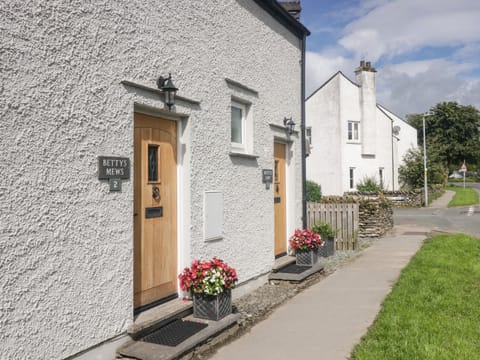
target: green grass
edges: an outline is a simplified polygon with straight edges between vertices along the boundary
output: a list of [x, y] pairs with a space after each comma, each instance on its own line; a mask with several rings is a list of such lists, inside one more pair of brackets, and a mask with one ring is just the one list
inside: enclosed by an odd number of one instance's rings
[[[457, 179], [449, 178], [448, 181], [450, 183], [462, 183], [464, 182], [463, 178], [459, 179]], [[465, 180], [466, 183], [478, 182], [479, 181], [475, 178], [469, 177], [468, 176]]]
[[480, 239], [461, 234], [437, 236], [426, 242], [403, 271], [391, 294], [386, 299], [382, 309], [374, 323], [360, 343], [353, 350], [352, 359], [359, 360], [469, 360], [480, 359]]
[[479, 202], [478, 193], [474, 189], [470, 188], [465, 188], [458, 186], [451, 185], [453, 186], [448, 186], [444, 189], [455, 191], [456, 193], [453, 199], [449, 202], [448, 207], [461, 206], [474, 205]]

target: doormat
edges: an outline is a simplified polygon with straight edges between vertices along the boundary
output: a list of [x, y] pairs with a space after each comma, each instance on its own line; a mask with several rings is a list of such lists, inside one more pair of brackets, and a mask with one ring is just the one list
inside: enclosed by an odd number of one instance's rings
[[309, 266], [299, 266], [297, 265], [298, 264], [292, 263], [278, 270], [277, 273], [284, 273], [295, 274], [299, 274], [303, 273], [303, 272], [311, 269], [311, 267]]
[[422, 232], [418, 231], [419, 232], [411, 231], [406, 231], [408, 232], [404, 232], [403, 235], [427, 235], [427, 233], [426, 232]]
[[200, 331], [208, 326], [208, 324], [204, 323], [189, 321], [179, 319], [170, 323], [156, 331], [144, 337], [142, 341], [149, 343], [154, 343], [156, 344], [174, 347]]

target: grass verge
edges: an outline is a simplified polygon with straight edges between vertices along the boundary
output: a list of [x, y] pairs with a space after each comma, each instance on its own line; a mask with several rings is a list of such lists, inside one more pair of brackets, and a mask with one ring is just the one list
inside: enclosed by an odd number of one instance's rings
[[425, 360], [480, 359], [480, 285], [480, 240], [466, 235], [439, 235], [426, 242], [403, 271], [391, 294], [387, 297], [377, 318], [367, 334], [352, 352], [352, 360], [391, 360], [420, 359]]
[[454, 198], [449, 202], [448, 207], [461, 206], [474, 205], [479, 203], [478, 193], [474, 189], [470, 188], [465, 188], [458, 186], [451, 185], [453, 186], [447, 186], [445, 190], [451, 190], [456, 192]]

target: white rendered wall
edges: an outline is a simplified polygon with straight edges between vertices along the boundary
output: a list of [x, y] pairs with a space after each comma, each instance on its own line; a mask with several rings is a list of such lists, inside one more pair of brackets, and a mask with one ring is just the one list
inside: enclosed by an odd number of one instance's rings
[[[354, 168], [354, 186], [366, 170], [367, 163], [362, 159], [362, 134], [363, 130], [362, 123], [362, 117], [360, 97], [360, 88], [342, 75], [340, 78], [340, 122], [342, 131], [342, 135], [339, 143], [342, 153], [342, 164], [341, 168], [342, 174], [341, 190], [334, 195], [343, 195], [343, 193], [350, 190], [350, 168]], [[359, 140], [348, 140], [348, 121], [359, 122]]]
[[[362, 147], [365, 137], [363, 133], [366, 125], [360, 125], [360, 141], [349, 141], [347, 137], [348, 121], [358, 121], [362, 124], [365, 120], [363, 116], [371, 110], [361, 112], [364, 104], [362, 100], [362, 89], [339, 72], [307, 99], [306, 104], [306, 111], [307, 125], [312, 127], [312, 149], [311, 154], [307, 159], [307, 178], [317, 182], [322, 185], [322, 194], [327, 195], [341, 195], [346, 192], [356, 189], [356, 185], [366, 177], [373, 177], [379, 182], [379, 169], [383, 167], [383, 176], [384, 186], [387, 190], [398, 189], [398, 167], [407, 150], [416, 146], [416, 130], [394, 114], [379, 105], [375, 105], [375, 127], [371, 129], [372, 121], [367, 121], [369, 134], [366, 138], [375, 143], [370, 147], [375, 149], [376, 155], [365, 155]], [[392, 126], [400, 126], [401, 130], [397, 138], [392, 138]], [[350, 189], [350, 168], [354, 168], [354, 188]], [[368, 72], [367, 80], [372, 88], [373, 77], [375, 73]], [[370, 108], [370, 100], [366, 104]], [[359, 80], [364, 81], [361, 75]]]
[[[376, 115], [377, 131], [376, 135], [377, 143], [377, 148], [378, 150], [376, 156], [376, 168], [372, 170], [368, 176], [373, 176], [380, 183], [379, 170], [382, 166], [383, 169], [383, 176], [384, 188], [387, 190], [392, 190], [393, 181], [392, 176], [392, 159], [394, 160], [395, 155], [394, 150], [395, 145], [392, 136], [392, 120], [376, 108]], [[392, 156], [392, 150], [393, 152], [393, 159]]]
[[306, 111], [306, 126], [312, 128], [312, 139], [311, 154], [306, 158], [307, 174], [307, 179], [314, 181], [322, 186], [322, 194], [329, 195], [339, 194], [343, 193], [342, 188], [342, 167], [338, 165], [342, 163], [342, 149], [338, 146], [339, 140], [343, 135], [343, 130], [339, 121], [340, 113], [339, 97], [340, 93], [340, 82], [342, 77], [339, 72], [336, 76], [321, 89], [308, 98], [305, 105]]
[[[1, 181], [0, 186], [2, 290], [0, 318], [2, 353], [6, 358], [64, 358], [124, 332], [132, 321], [133, 277], [133, 179], [123, 182], [122, 193], [110, 193], [106, 182], [97, 180], [97, 155], [126, 156], [133, 162], [133, 126], [134, 102], [162, 110], [163, 102], [153, 93], [139, 91], [119, 84], [123, 79], [154, 87], [157, 76], [171, 73], [180, 95], [201, 101], [198, 107], [179, 102], [176, 110], [190, 116], [179, 123], [181, 191], [179, 268], [195, 258], [221, 257], [237, 269], [243, 282], [269, 271], [273, 262], [273, 193], [262, 184], [261, 169], [272, 168], [274, 133], [268, 123], [282, 125], [283, 117], [291, 117], [300, 125], [301, 98], [300, 91], [301, 41], [249, 0], [213, 2], [209, 1], [131, 1], [84, 3], [24, 3], [8, 0], [0, 5], [4, 31], [2, 41], [2, 85], [0, 161]], [[233, 95], [251, 102], [254, 116], [253, 151], [258, 160], [230, 157], [230, 102]], [[203, 240], [203, 192], [210, 190], [222, 190], [224, 197], [224, 240], [208, 243]], [[289, 230], [301, 225], [301, 157], [299, 136], [292, 136], [289, 170], [288, 214]], [[224, 78], [230, 78], [256, 90], [258, 95], [230, 89]]]
[[393, 127], [398, 126], [400, 129], [399, 133], [397, 137], [397, 150], [396, 148], [397, 153], [395, 157], [395, 175], [396, 180], [395, 189], [399, 189], [398, 176], [398, 168], [404, 163], [403, 159], [408, 150], [416, 148], [418, 146], [417, 141], [417, 130], [399, 117], [387, 109], [386, 110], [383, 106], [382, 109], [393, 121]]

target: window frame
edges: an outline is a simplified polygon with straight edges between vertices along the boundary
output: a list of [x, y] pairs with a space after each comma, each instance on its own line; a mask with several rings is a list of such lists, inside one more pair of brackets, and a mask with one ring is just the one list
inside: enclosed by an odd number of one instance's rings
[[[240, 150], [246, 151], [247, 147], [247, 124], [248, 108], [246, 104], [236, 101], [232, 99], [230, 106], [230, 140], [232, 148]], [[234, 142], [232, 138], [232, 108], [240, 109], [242, 114], [241, 119], [241, 143]]]
[[347, 123], [347, 141], [350, 142], [356, 142], [354, 143], [360, 142], [360, 122], [358, 121], [348, 120]]
[[349, 188], [350, 190], [355, 189], [355, 176], [354, 172], [355, 168], [354, 167], [350, 167], [349, 170]]
[[310, 126], [308, 126], [306, 127], [305, 136], [308, 143], [307, 144], [311, 145], [312, 143], [312, 127]]

